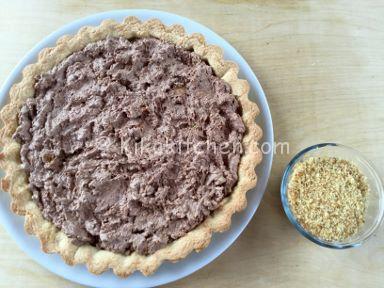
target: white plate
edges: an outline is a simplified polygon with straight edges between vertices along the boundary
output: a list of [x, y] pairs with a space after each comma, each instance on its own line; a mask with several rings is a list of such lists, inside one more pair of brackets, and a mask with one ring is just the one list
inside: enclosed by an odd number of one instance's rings
[[[9, 211], [9, 195], [0, 192], [0, 222], [20, 247], [24, 251], [37, 262], [52, 272], [65, 278], [84, 285], [103, 288], [128, 287], [152, 287], [171, 282], [189, 275], [208, 264], [226, 250], [236, 239], [244, 229], [254, 214], [262, 198], [269, 176], [273, 157], [272, 152], [264, 155], [263, 161], [257, 168], [258, 181], [257, 187], [247, 194], [248, 204], [246, 209], [234, 216], [230, 230], [224, 233], [214, 235], [211, 244], [200, 253], [192, 253], [185, 259], [175, 264], [168, 262], [164, 263], [153, 275], [146, 277], [137, 272], [125, 279], [118, 278], [110, 271], [98, 276], [89, 273], [84, 265], [69, 266], [56, 254], [46, 254], [41, 251], [39, 243], [36, 238], [25, 233], [23, 227], [23, 218], [15, 215]], [[168, 25], [177, 23], [183, 25], [188, 33], [198, 32], [204, 35], [208, 43], [217, 44], [225, 50], [225, 59], [234, 61], [239, 64], [241, 73], [240, 77], [248, 80], [251, 86], [251, 96], [257, 103], [261, 111], [257, 121], [264, 131], [263, 142], [273, 146], [273, 132], [272, 121], [267, 101], [260, 84], [249, 66], [241, 56], [229, 43], [207, 28], [202, 25], [183, 17], [164, 12], [148, 10], [117, 10], [94, 15], [79, 20], [71, 23], [54, 32], [39, 43], [25, 56], [15, 68], [5, 82], [0, 91], [0, 102], [2, 106], [6, 101], [8, 92], [13, 83], [19, 80], [23, 67], [36, 61], [36, 56], [42, 48], [52, 46], [60, 36], [74, 33], [81, 27], [87, 25], [95, 26], [105, 19], [114, 19], [121, 22], [126, 16], [136, 16], [141, 19], [157, 18]]]

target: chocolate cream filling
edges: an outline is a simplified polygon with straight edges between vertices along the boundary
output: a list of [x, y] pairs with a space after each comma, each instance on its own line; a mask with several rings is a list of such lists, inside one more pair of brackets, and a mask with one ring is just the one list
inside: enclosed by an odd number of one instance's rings
[[194, 53], [154, 38], [128, 40], [123, 38], [108, 38], [99, 42], [88, 44], [83, 50], [73, 53], [50, 71], [36, 78], [35, 93], [22, 107], [19, 116], [19, 126], [14, 137], [21, 145], [21, 160], [28, 177], [30, 190], [44, 217], [52, 222], [77, 244], [90, 244], [102, 249], [125, 254], [136, 252], [143, 255], [151, 254], [195, 228], [211, 214], [230, 193], [237, 181], [237, 171], [241, 153], [241, 141], [245, 130], [238, 101], [231, 92], [230, 86], [214, 74], [212, 68]]

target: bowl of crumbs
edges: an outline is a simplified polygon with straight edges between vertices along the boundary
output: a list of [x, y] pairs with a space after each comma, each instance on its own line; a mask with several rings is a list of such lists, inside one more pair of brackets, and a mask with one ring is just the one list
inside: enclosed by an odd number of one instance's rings
[[378, 174], [371, 163], [358, 151], [344, 145], [333, 143], [322, 143], [305, 148], [295, 156], [286, 167], [281, 184], [281, 196], [283, 207], [287, 216], [291, 222], [300, 233], [311, 241], [324, 247], [341, 249], [359, 246], [374, 234], [382, 222], [384, 209], [383, 185]]

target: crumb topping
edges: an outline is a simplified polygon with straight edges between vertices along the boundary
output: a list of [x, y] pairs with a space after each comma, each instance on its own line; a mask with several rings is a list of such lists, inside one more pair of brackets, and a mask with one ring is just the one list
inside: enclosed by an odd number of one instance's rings
[[288, 185], [288, 200], [293, 213], [302, 227], [309, 232], [319, 238], [330, 241], [339, 241], [344, 240], [357, 233], [360, 227], [364, 224], [365, 220], [366, 202], [369, 191], [369, 187], [366, 178], [355, 164], [347, 160], [331, 157], [311, 157], [295, 165], [294, 170]]

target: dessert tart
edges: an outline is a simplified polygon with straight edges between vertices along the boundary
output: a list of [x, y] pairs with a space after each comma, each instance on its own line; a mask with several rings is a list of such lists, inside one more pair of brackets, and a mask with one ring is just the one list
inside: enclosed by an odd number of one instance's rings
[[25, 230], [39, 238], [44, 252], [59, 253], [69, 265], [85, 263], [90, 271], [97, 274], [111, 268], [116, 275], [126, 277], [138, 269], [146, 276], [153, 273], [164, 260], [176, 261], [185, 257], [193, 250], [200, 251], [208, 245], [213, 232], [222, 232], [229, 228], [232, 214], [246, 207], [246, 192], [256, 185], [255, 167], [262, 159], [257, 144], [262, 132], [254, 121], [258, 111], [257, 105], [248, 99], [249, 84], [238, 78], [238, 65], [224, 60], [220, 47], [207, 45], [200, 34], [187, 35], [179, 24], [167, 27], [158, 20], [141, 21], [133, 16], [120, 23], [108, 19], [96, 27], [83, 27], [77, 34], [60, 38], [54, 47], [41, 50], [36, 63], [25, 67], [22, 80], [10, 89], [10, 102], [1, 110], [2, 126], [0, 164], [6, 175], [1, 182], [3, 190], [9, 191], [12, 199], [11, 208], [14, 213], [25, 216]]

